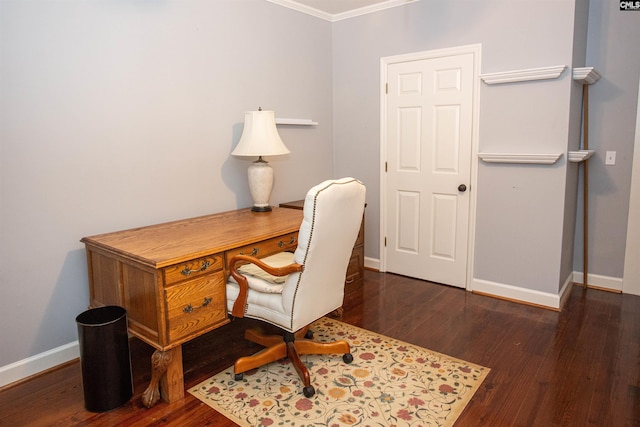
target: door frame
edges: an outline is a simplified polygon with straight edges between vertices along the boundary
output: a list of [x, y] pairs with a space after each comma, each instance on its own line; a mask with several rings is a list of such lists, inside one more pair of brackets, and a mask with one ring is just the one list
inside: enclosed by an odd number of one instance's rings
[[477, 193], [477, 177], [479, 130], [479, 112], [481, 43], [456, 47], [417, 52], [386, 57], [381, 57], [380, 68], [381, 83], [380, 88], [380, 170], [380, 262], [379, 271], [386, 272], [387, 266], [387, 258], [385, 241], [388, 221], [386, 197], [387, 187], [387, 177], [385, 169], [388, 145], [387, 138], [387, 108], [386, 95], [388, 68], [392, 64], [468, 54], [472, 54], [474, 59], [473, 71], [472, 114], [471, 169], [470, 184], [470, 197], [467, 251], [466, 281], [465, 288], [471, 292], [473, 273], [475, 238], [476, 211]]

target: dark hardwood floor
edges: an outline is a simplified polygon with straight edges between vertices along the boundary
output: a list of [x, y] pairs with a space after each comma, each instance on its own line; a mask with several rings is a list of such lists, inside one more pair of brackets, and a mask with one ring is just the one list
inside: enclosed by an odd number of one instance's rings
[[[640, 426], [640, 297], [606, 292], [574, 286], [565, 308], [561, 313], [473, 294], [463, 290], [398, 276], [366, 271], [364, 285], [347, 296], [343, 321], [392, 337], [491, 368], [491, 372], [457, 422], [456, 426]], [[183, 426], [232, 426], [236, 425], [188, 394], [182, 401], [171, 404], [161, 402], [151, 409], [142, 407], [140, 396], [150, 378], [150, 347], [134, 339], [131, 346], [135, 393], [130, 402], [119, 408], [105, 413], [91, 413], [84, 410], [80, 368], [77, 361], [0, 391], [0, 425], [5, 426], [151, 426], [160, 425]], [[237, 320], [184, 346], [185, 386], [190, 387], [232, 364], [235, 358], [253, 351], [242, 338], [242, 331], [251, 321]]]

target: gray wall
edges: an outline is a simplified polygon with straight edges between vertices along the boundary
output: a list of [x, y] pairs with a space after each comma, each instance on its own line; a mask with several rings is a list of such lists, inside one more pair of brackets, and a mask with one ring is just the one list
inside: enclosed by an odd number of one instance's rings
[[253, 159], [236, 159], [229, 155], [241, 135], [245, 110], [274, 109], [279, 117], [313, 119], [320, 123], [315, 127], [280, 126], [279, 131], [292, 154], [270, 159], [277, 178], [271, 204], [302, 198], [309, 187], [333, 176], [331, 44], [331, 23], [260, 0], [166, 1], [41, 1], [1, 0], [0, 5], [0, 307], [0, 367], [77, 340], [75, 316], [88, 307], [88, 289], [84, 250], [79, 240], [86, 235], [251, 206], [245, 170]]
[[[561, 65], [572, 66], [574, 7], [573, 2], [440, 1], [418, 1], [407, 6], [335, 23], [334, 28], [334, 125], [336, 174], [356, 174], [369, 186], [366, 231], [366, 256], [379, 258], [380, 104], [380, 58], [405, 53], [482, 43], [482, 73], [486, 73]], [[563, 224], [565, 212], [566, 156], [555, 166], [488, 165], [478, 162], [478, 193], [474, 277], [485, 280], [553, 293], [559, 292], [559, 273], [563, 244], [573, 241], [573, 223], [570, 228], [571, 238], [563, 240]], [[566, 71], [557, 81], [511, 85], [481, 86], [479, 152], [504, 152], [563, 153], [567, 151], [571, 88], [573, 84], [570, 72]]]
[[[556, 65], [595, 66], [604, 77], [591, 88], [591, 146], [599, 152], [591, 161], [591, 273], [622, 277], [640, 58], [632, 42], [640, 38], [640, 13], [617, 11], [617, 1], [591, 1], [586, 62], [580, 65], [581, 46], [574, 47], [574, 13], [578, 25], [584, 25], [585, 0], [574, 9], [573, 1], [476, 1], [426, 0], [333, 24], [260, 0], [226, 0], [166, 2], [102, 1], [98, 2], [2, 0], [0, 4], [0, 273], [1, 367], [76, 340], [74, 316], [86, 308], [88, 293], [82, 236], [251, 205], [244, 175], [249, 161], [228, 156], [240, 136], [244, 111], [261, 107], [276, 110], [279, 117], [312, 118], [321, 124], [316, 127], [279, 127], [291, 155], [270, 159], [277, 173], [272, 203], [300, 198], [311, 185], [330, 176], [354, 175], [368, 184], [366, 257], [379, 258], [379, 92], [380, 57], [482, 42], [482, 73]], [[529, 124], [507, 124], [501, 91], [481, 87], [481, 150], [492, 150], [526, 142], [512, 139], [515, 134], [537, 141], [548, 132], [573, 148], [577, 143], [575, 111], [569, 111], [577, 96], [567, 73], [537, 96], [553, 104], [551, 113], [570, 123], [569, 129], [540, 130]], [[548, 255], [554, 271], [565, 270], [568, 225], [575, 221], [569, 199], [579, 169], [570, 166], [553, 178], [551, 210], [562, 219], [555, 252]], [[539, 286], [532, 272], [503, 271], [505, 247], [525, 250], [520, 258], [525, 260], [531, 249], [518, 246], [508, 235], [528, 221], [543, 221], [532, 213], [531, 218], [512, 218], [497, 245], [483, 247], [487, 258], [478, 268], [495, 280], [523, 280], [523, 286]], [[485, 193], [478, 207], [479, 244], [503, 225], [490, 223], [496, 212], [488, 202], [497, 191]], [[534, 166], [527, 177], [509, 174], [508, 181], [539, 182], [530, 196], [547, 195], [549, 168], [544, 175]], [[576, 197], [578, 209], [573, 269], [581, 270], [581, 189]], [[503, 168], [479, 174], [483, 182], [499, 185]], [[605, 168], [603, 158], [605, 150], [618, 151], [617, 166]], [[552, 277], [546, 290], [557, 291], [558, 277]]]
[[[368, 187], [366, 256], [379, 259], [380, 104], [379, 57], [469, 44], [482, 43], [482, 73], [565, 64], [571, 67], [593, 66], [604, 76], [590, 88], [590, 147], [598, 152], [590, 161], [589, 261], [591, 274], [621, 280], [623, 269], [640, 57], [633, 44], [640, 36], [640, 13], [618, 11], [618, 2], [595, 0], [545, 2], [465, 1], [428, 0], [334, 24], [334, 130], [336, 175], [348, 173], [361, 177]], [[564, 164], [566, 157], [555, 168], [547, 168], [544, 174], [532, 166], [524, 177], [479, 165], [479, 189], [475, 277], [556, 293], [570, 270], [582, 272], [582, 187], [577, 188], [580, 171], [578, 164]], [[537, 141], [551, 149], [579, 149], [581, 112], [574, 107], [581, 103], [581, 85], [570, 82], [570, 75], [566, 72], [558, 82], [529, 85], [542, 91], [523, 89], [534, 105], [546, 105], [538, 114], [547, 114], [552, 126], [554, 117], [569, 123], [569, 127], [560, 129], [537, 128], [535, 123], [544, 119], [521, 120], [516, 127], [510, 120], [527, 115], [527, 105], [517, 103], [512, 111], [512, 92], [500, 99], [503, 88], [481, 87], [480, 151], [504, 150]], [[537, 183], [521, 200], [514, 199], [515, 213], [524, 213], [523, 217], [502, 211], [510, 206], [501, 195], [520, 183]], [[537, 241], [558, 239], [553, 251], [541, 254]], [[617, 166], [603, 166], [606, 150], [617, 150]], [[559, 216], [563, 222], [555, 229], [544, 228], [547, 215]], [[539, 204], [540, 196], [551, 203]]]
[[[597, 152], [589, 164], [589, 273], [618, 278], [623, 277], [624, 257], [628, 215], [635, 126], [638, 97], [638, 81], [640, 74], [640, 56], [636, 42], [640, 39], [640, 11], [620, 11], [616, 1], [592, 0], [590, 6], [587, 54], [586, 63], [596, 68], [602, 75], [601, 79], [589, 88], [590, 117], [589, 146]], [[582, 233], [577, 233], [574, 269], [580, 272], [583, 268], [582, 249]], [[616, 166], [605, 166], [604, 161], [606, 151], [617, 151]], [[580, 231], [584, 225], [579, 215], [577, 226]], [[583, 210], [581, 201], [579, 211]]]

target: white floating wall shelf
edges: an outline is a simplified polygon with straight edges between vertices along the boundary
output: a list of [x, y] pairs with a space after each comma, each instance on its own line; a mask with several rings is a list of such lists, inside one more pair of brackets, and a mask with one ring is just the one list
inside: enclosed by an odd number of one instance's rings
[[513, 153], [477, 153], [481, 160], [487, 163], [505, 163], [528, 164], [545, 164], [547, 165], [556, 163], [558, 159], [562, 156], [562, 153], [556, 154], [537, 154], [525, 153], [521, 154]]
[[588, 84], [590, 85], [598, 81], [601, 76], [599, 72], [592, 67], [583, 67], [579, 68], [573, 68], [573, 80], [577, 81], [583, 84]]
[[550, 79], [555, 79], [559, 77], [568, 66], [563, 65], [558, 66], [546, 67], [541, 68], [518, 70], [504, 72], [488, 73], [480, 75], [480, 77], [487, 85], [507, 83], [528, 81]]
[[309, 119], [301, 119], [281, 118], [276, 118], [275, 120], [276, 124], [285, 125], [292, 125], [311, 126], [318, 125], [318, 122], [314, 122], [313, 120]]
[[582, 162], [592, 157], [595, 152], [594, 150], [579, 150], [577, 151], [569, 151], [568, 154], [568, 160], [575, 163]]

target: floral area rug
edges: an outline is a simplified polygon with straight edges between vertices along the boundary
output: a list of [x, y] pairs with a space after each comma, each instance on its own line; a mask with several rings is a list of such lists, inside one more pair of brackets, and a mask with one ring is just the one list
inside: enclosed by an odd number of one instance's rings
[[188, 392], [241, 426], [424, 426], [452, 426], [488, 373], [489, 369], [390, 338], [325, 317], [311, 325], [315, 340], [324, 341], [343, 339], [349, 342], [354, 361], [346, 365], [340, 355], [306, 355], [300, 357], [309, 370], [316, 394], [310, 398], [305, 398], [302, 392], [303, 385], [289, 360], [282, 360], [246, 373], [242, 381], [234, 381], [233, 366], [206, 380]]

